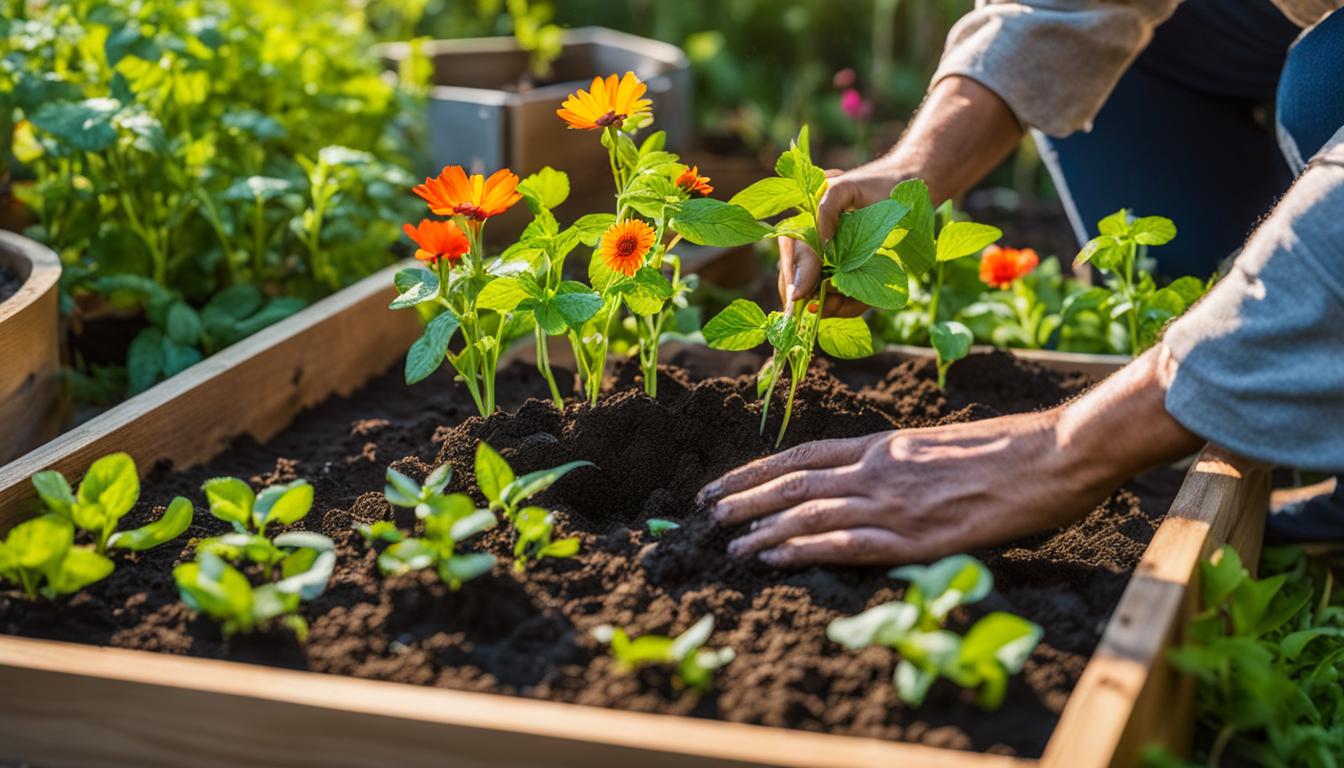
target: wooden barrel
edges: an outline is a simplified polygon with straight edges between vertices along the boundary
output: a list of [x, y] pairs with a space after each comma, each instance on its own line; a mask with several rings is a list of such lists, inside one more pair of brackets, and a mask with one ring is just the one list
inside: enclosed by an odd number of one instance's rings
[[24, 280], [17, 293], [0, 302], [0, 465], [55, 437], [59, 433], [66, 410], [66, 401], [60, 376], [58, 286], [61, 268], [58, 256], [48, 248], [14, 233], [0, 230], [0, 263]]

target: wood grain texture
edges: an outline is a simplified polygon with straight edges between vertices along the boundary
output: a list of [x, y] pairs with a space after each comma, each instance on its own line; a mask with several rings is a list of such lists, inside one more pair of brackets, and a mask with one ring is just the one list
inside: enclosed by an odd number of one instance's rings
[[69, 408], [60, 377], [60, 331], [58, 281], [62, 270], [58, 258], [49, 248], [10, 232], [0, 230], [0, 261], [25, 280], [15, 294], [0, 302], [0, 465], [57, 435]]
[[28, 478], [43, 469], [56, 469], [73, 478], [81, 476], [93, 459], [114, 451], [130, 452], [142, 474], [148, 472], [158, 461], [169, 461], [181, 469], [210, 460], [243, 433], [263, 442], [284, 429], [297, 413], [335, 394], [348, 394], [401, 359], [420, 331], [415, 313], [388, 311], [387, 304], [394, 298], [393, 275], [402, 265], [395, 265], [375, 274], [230, 347], [0, 468], [0, 532], [22, 520], [26, 500], [35, 497]]
[[1268, 472], [1249, 468], [1212, 449], [1205, 451], [1190, 470], [1166, 520], [1159, 527], [1107, 627], [1099, 647], [1070, 698], [1041, 762], [1049, 768], [1078, 768], [1137, 765], [1147, 745], [1159, 743], [1183, 752], [1189, 748], [1193, 721], [1193, 688], [1191, 680], [1177, 674], [1166, 662], [1166, 650], [1181, 641], [1187, 621], [1199, 607], [1198, 564], [1225, 543], [1232, 543], [1248, 563], [1258, 559], [1269, 488]]
[[[1081, 372], [1095, 379], [1099, 380], [1106, 377], [1128, 364], [1131, 358], [1119, 355], [1108, 355], [1062, 352], [1047, 350], [1009, 349], [1008, 352], [1020, 358], [1034, 362], [1046, 368], [1066, 373]], [[932, 359], [936, 356], [932, 348], [907, 345], [894, 345], [885, 346], [885, 351], [891, 352], [913, 359]], [[977, 345], [971, 348], [972, 353], [991, 351], [996, 348], [985, 345]]]

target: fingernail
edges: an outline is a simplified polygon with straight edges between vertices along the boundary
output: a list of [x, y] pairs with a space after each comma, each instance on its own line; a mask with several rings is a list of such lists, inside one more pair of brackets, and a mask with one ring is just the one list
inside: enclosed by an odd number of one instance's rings
[[713, 507], [711, 513], [716, 523], [723, 523], [723, 522], [731, 512], [731, 505], [721, 502]]
[[710, 501], [718, 495], [720, 491], [720, 484], [716, 481], [705, 486], [697, 495], [696, 502], [702, 505]]
[[735, 558], [741, 558], [745, 553], [745, 545], [742, 539], [738, 538], [730, 542], [727, 549], [729, 555]]
[[768, 565], [777, 565], [781, 559], [780, 553], [774, 549], [771, 549], [758, 553], [757, 558]]

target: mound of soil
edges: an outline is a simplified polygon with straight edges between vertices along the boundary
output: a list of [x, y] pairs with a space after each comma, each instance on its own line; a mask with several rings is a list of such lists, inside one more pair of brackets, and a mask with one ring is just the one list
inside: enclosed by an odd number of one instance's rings
[[[1045, 636], [998, 713], [983, 713], [955, 686], [940, 680], [921, 709], [903, 707], [890, 680], [897, 656], [885, 647], [848, 652], [824, 637], [830, 620], [900, 596], [902, 589], [879, 569], [819, 568], [783, 572], [725, 555], [732, 533], [712, 526], [693, 498], [706, 481], [771, 449], [759, 431], [751, 357], [687, 350], [662, 371], [657, 400], [637, 390], [638, 367], [617, 366], [609, 394], [596, 409], [571, 403], [563, 412], [538, 399], [502, 403], [516, 412], [473, 417], [468, 397], [443, 374], [407, 389], [394, 371], [348, 399], [333, 399], [303, 415], [269, 445], [242, 440], [208, 466], [181, 472], [158, 466], [145, 483], [140, 507], [159, 511], [177, 493], [199, 504], [190, 537], [223, 533], [227, 527], [200, 509], [202, 481], [226, 473], [263, 485], [305, 476], [316, 488], [314, 511], [299, 526], [319, 530], [338, 542], [338, 567], [326, 593], [302, 609], [313, 630], [307, 645], [276, 629], [224, 643], [215, 626], [181, 604], [169, 571], [192, 554], [185, 541], [127, 556], [114, 575], [75, 597], [46, 605], [0, 596], [0, 630], [16, 634], [245, 661], [403, 682], [1031, 756], [1039, 755], [1108, 618], [1177, 487], [1179, 476], [1168, 471], [1134, 482], [1073, 526], [980, 554], [997, 579], [991, 598], [954, 613], [951, 624], [959, 632], [988, 610], [1012, 610], [1044, 626]], [[490, 442], [521, 473], [585, 458], [598, 466], [570, 473], [539, 499], [557, 511], [558, 535], [578, 535], [583, 549], [573, 560], [545, 560], [519, 575], [510, 567], [511, 540], [504, 525], [471, 542], [501, 558], [492, 572], [452, 593], [427, 572], [384, 580], [375, 569], [375, 554], [351, 528], [356, 523], [392, 518], [409, 527], [414, 517], [387, 504], [380, 493], [388, 464], [419, 479], [444, 460], [454, 465], [452, 489], [474, 493], [473, 454], [479, 440]], [[931, 364], [877, 358], [859, 366], [818, 364], [801, 387], [787, 444], [974, 419], [1050, 406], [1080, 392], [1085, 383], [996, 354], [971, 357], [953, 367], [946, 394], [936, 387]], [[620, 624], [634, 634], [679, 632], [708, 612], [717, 618], [710, 647], [732, 646], [738, 658], [720, 671], [713, 692], [700, 696], [676, 689], [668, 669], [621, 674], [589, 630], [600, 623]], [[542, 395], [536, 372], [517, 362], [501, 372], [499, 391], [517, 397]], [[643, 524], [651, 516], [678, 520], [682, 527], [653, 540]]]
[[4, 302], [19, 291], [25, 281], [19, 274], [3, 264], [0, 264], [0, 302]]

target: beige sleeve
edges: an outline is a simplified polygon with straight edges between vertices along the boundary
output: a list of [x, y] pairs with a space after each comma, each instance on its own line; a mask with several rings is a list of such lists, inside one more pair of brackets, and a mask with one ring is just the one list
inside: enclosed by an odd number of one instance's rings
[[1060, 138], [1079, 130], [1087, 130], [1117, 81], [1152, 38], [1153, 30], [1174, 12], [1178, 0], [978, 0], [976, 9], [958, 21], [949, 34], [945, 51], [932, 82], [955, 74], [972, 78], [1001, 96], [1023, 125]]

